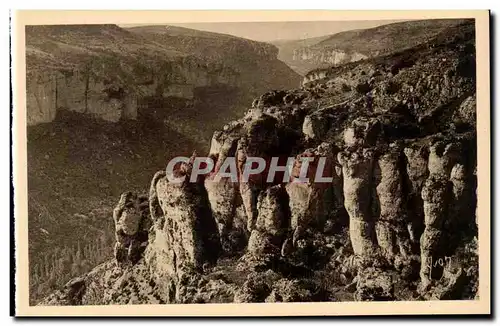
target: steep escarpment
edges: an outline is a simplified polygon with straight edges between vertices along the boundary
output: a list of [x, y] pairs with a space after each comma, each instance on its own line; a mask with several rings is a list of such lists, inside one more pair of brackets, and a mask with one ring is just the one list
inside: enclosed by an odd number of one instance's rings
[[[195, 154], [190, 161], [179, 165], [171, 174], [161, 170], [153, 178], [148, 199], [150, 214], [142, 214], [139, 196], [123, 195], [115, 212], [122, 212], [128, 199], [130, 213], [116, 221], [131, 215], [134, 226], [126, 237], [117, 239], [120, 248], [127, 247], [130, 259], [124, 265], [118, 256], [45, 299], [41, 304], [78, 304], [214, 302], [300, 302], [311, 301], [469, 299], [477, 298], [478, 274], [476, 208], [475, 35], [473, 23], [464, 23], [424, 44], [407, 51], [329, 69], [323, 77], [297, 90], [268, 92], [256, 99], [244, 117], [230, 123], [213, 135], [209, 155], [216, 162], [213, 172], [192, 181], [174, 182], [179, 176], [191, 176]], [[290, 157], [293, 164], [289, 175], [282, 173], [269, 177], [266, 170], [243, 179], [245, 165], [257, 156], [269, 163], [276, 159], [283, 166]], [[228, 158], [234, 157], [238, 175], [216, 178]], [[308, 158], [307, 181], [292, 182], [302, 176], [304, 159]], [[328, 182], [320, 182], [314, 177], [319, 169]], [[146, 242], [141, 225], [150, 225]], [[123, 224], [116, 223], [116, 229], [119, 233]], [[97, 299], [95, 293], [106, 293]]]
[[121, 119], [136, 119], [141, 110], [159, 109], [169, 114], [172, 109], [169, 103], [178, 99], [175, 107], [189, 108], [202, 99], [197, 95], [205, 90], [222, 88], [229, 93], [244, 90], [232, 104], [240, 106], [258, 94], [271, 89], [296, 87], [299, 82], [297, 75], [276, 58], [278, 50], [274, 46], [230, 36], [196, 31], [167, 26], [157, 26], [126, 29], [113, 25], [64, 25], [60, 26], [26, 26], [27, 62], [27, 116], [29, 125], [52, 121], [60, 108], [94, 115], [108, 121], [116, 122]]
[[246, 99], [251, 99], [268, 90], [294, 88], [298, 86], [299, 78], [287, 65], [278, 60], [278, 49], [270, 44], [243, 39], [228, 35], [205, 32], [172, 26], [146, 26], [142, 27], [135, 27], [127, 29], [135, 35], [141, 36], [155, 44], [161, 44], [170, 49], [187, 53], [191, 53], [200, 58], [210, 66], [218, 63], [225, 67], [230, 67], [234, 69], [239, 78], [237, 80], [241, 89], [248, 93]]
[[432, 20], [410, 21], [390, 24], [368, 29], [353, 30], [309, 39], [275, 43], [280, 50], [279, 58], [300, 74], [305, 76], [309, 71], [319, 68], [324, 68], [334, 65], [340, 65], [350, 62], [357, 61], [376, 56], [385, 55], [407, 49], [426, 42], [447, 28], [452, 27], [464, 22], [464, 20], [452, 19], [436, 19]]

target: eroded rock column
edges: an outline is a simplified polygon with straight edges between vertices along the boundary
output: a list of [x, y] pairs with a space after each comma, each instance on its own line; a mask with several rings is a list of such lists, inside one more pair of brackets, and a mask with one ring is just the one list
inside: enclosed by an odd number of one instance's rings
[[344, 190], [344, 205], [350, 219], [349, 226], [350, 237], [354, 253], [362, 257], [370, 256], [376, 248], [375, 231], [373, 219], [371, 215], [371, 204], [372, 176], [374, 161], [374, 152], [370, 149], [360, 149], [352, 151], [346, 150], [338, 154], [338, 160], [342, 166]]
[[[210, 156], [214, 161], [215, 166], [213, 172], [206, 177], [204, 183], [212, 211], [214, 217], [218, 228], [222, 245], [229, 251], [229, 233], [233, 231], [237, 228], [246, 230], [246, 226], [242, 228], [235, 224], [238, 206], [242, 205], [237, 175], [233, 177], [217, 177], [217, 173], [229, 173], [232, 168], [235, 173], [236, 163], [235, 157], [237, 148], [238, 138], [237, 130], [228, 130], [223, 133], [216, 132], [212, 140], [212, 146], [210, 152]], [[228, 164], [229, 160], [233, 160], [234, 165]], [[225, 171], [220, 171], [222, 167]], [[239, 220], [236, 224], [241, 224]], [[246, 225], [246, 217], [244, 222]]]
[[459, 153], [459, 143], [448, 143], [444, 141], [438, 141], [430, 146], [428, 164], [429, 176], [425, 182], [421, 193], [423, 202], [425, 221], [425, 229], [421, 237], [420, 245], [421, 251], [421, 263], [420, 276], [423, 287], [429, 284], [434, 275], [431, 275], [434, 271], [439, 273], [439, 269], [432, 268], [433, 262], [440, 258], [445, 259], [442, 257], [443, 240], [447, 239], [443, 235], [443, 224], [448, 217], [449, 206], [452, 195], [453, 188], [450, 178], [451, 169], [457, 160]]
[[130, 264], [135, 264], [140, 258], [148, 242], [148, 230], [151, 225], [151, 221], [149, 216], [148, 201], [147, 197], [141, 196], [137, 196], [137, 194], [129, 192], [125, 192], [120, 197], [120, 199], [113, 211], [113, 217], [115, 224], [115, 231], [116, 241], [114, 249], [114, 255], [116, 260], [119, 265]]
[[270, 157], [275, 155], [279, 148], [278, 123], [277, 119], [269, 115], [263, 113], [257, 109], [252, 109], [245, 119], [247, 120], [244, 127], [244, 135], [239, 139], [237, 147], [237, 165], [239, 176], [239, 187], [240, 193], [247, 216], [247, 228], [249, 233], [254, 228], [258, 214], [257, 207], [257, 200], [260, 192], [264, 190], [268, 185], [266, 182], [267, 176], [266, 172], [251, 174], [247, 179], [243, 178], [247, 164], [255, 164], [249, 162], [248, 159], [254, 157], [263, 158], [268, 164], [270, 161]]
[[[297, 156], [290, 176], [291, 180], [286, 186], [286, 191], [290, 199], [291, 219], [291, 229], [293, 232], [293, 244], [295, 244], [309, 226], [314, 226], [321, 229], [326, 220], [330, 218], [335, 219], [332, 215], [337, 213], [340, 209], [339, 204], [343, 205], [341, 192], [340, 177], [336, 172], [336, 155], [338, 151], [328, 143], [324, 143], [316, 148], [307, 150], [303, 153]], [[301, 159], [310, 159], [305, 175], [301, 177], [302, 164], [307, 164]], [[328, 182], [326, 179], [332, 179]], [[303, 182], [300, 178], [304, 178]], [[321, 166], [320, 159], [322, 160]]]
[[[210, 265], [215, 263], [220, 252], [220, 244], [217, 227], [211, 211], [206, 191], [201, 182], [189, 183], [190, 171], [189, 165], [183, 163], [179, 169], [175, 170], [173, 175], [167, 175], [153, 179], [150, 202], [158, 202], [159, 207], [155, 207], [155, 215], [159, 210], [163, 215], [164, 223], [155, 223], [154, 234], [154, 241], [149, 244], [145, 259], [156, 282], [160, 285], [166, 296], [168, 302], [182, 302], [182, 294], [186, 287], [197, 280], [198, 274], [206, 264]], [[187, 176], [183, 182], [174, 182], [168, 178]]]
[[375, 188], [373, 180], [375, 163], [375, 154], [373, 146], [375, 145], [381, 132], [380, 123], [377, 119], [361, 117], [353, 120], [343, 134], [343, 138], [346, 149], [338, 154], [338, 160], [342, 166], [342, 170], [344, 190], [344, 205], [350, 219], [349, 226], [350, 237], [354, 253], [362, 258], [367, 258], [377, 251], [377, 244], [375, 230], [373, 204]]
[[418, 244], [422, 233], [425, 226], [424, 221], [423, 202], [421, 194], [422, 188], [428, 176], [428, 146], [421, 143], [415, 143], [408, 146], [403, 150], [406, 157], [406, 172], [409, 183], [409, 192], [407, 195], [407, 202], [409, 218], [408, 228], [410, 239], [413, 244]]
[[476, 181], [472, 169], [463, 162], [458, 162], [453, 167], [450, 174], [450, 180], [452, 184], [453, 198], [452, 213], [453, 223], [456, 228], [466, 228], [472, 225], [475, 218], [476, 198], [475, 191]]
[[258, 202], [258, 215], [255, 226], [251, 233], [248, 244], [247, 250], [248, 254], [258, 257], [279, 255], [285, 235], [288, 229], [290, 221], [290, 217], [288, 199], [285, 189], [282, 185], [277, 185], [266, 189], [266, 190], [260, 194]]
[[376, 231], [378, 244], [384, 255], [391, 261], [398, 254], [405, 257], [411, 254], [411, 248], [409, 238], [408, 229], [405, 227], [408, 223], [406, 204], [405, 200], [406, 194], [403, 193], [402, 157], [402, 149], [400, 145], [396, 144], [391, 144], [387, 152], [379, 157], [378, 161], [378, 165], [380, 169], [381, 177], [380, 182], [376, 188], [380, 211], [380, 215], [376, 224]]

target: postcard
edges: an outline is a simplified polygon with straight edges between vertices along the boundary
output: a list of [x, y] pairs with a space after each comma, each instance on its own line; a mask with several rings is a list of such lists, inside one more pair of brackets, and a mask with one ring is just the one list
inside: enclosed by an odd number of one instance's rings
[[283, 316], [491, 314], [490, 279], [490, 152], [489, 11], [232, 11], [13, 11], [12, 27], [13, 155], [15, 273], [15, 316]]

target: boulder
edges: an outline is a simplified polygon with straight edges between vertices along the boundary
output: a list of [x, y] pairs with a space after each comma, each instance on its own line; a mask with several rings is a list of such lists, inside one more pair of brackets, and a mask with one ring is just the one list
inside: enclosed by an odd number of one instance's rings
[[368, 147], [375, 144], [381, 132], [381, 124], [377, 119], [371, 118], [360, 117], [353, 120], [348, 127], [344, 130], [344, 140], [345, 146], [350, 147], [358, 147], [363, 146]]
[[465, 125], [466, 126], [471, 127], [475, 126], [476, 120], [476, 99], [475, 95], [468, 97], [462, 102], [458, 108], [453, 114], [452, 118], [455, 124], [461, 126]]
[[125, 192], [120, 197], [120, 199], [113, 211], [113, 217], [115, 224], [115, 233], [116, 241], [114, 249], [114, 255], [117, 263], [122, 264], [128, 263], [135, 264], [141, 257], [142, 253], [147, 245], [148, 241], [148, 234], [151, 223], [151, 219], [149, 213], [149, 205], [147, 197], [138, 195], [130, 192]]

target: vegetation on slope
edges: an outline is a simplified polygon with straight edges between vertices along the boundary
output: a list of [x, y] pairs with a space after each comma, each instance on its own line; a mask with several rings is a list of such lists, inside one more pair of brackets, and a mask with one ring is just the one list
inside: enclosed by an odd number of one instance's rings
[[115, 124], [93, 119], [86, 115], [73, 112], [61, 111], [55, 122], [31, 127], [28, 131], [28, 164], [29, 242], [31, 281], [30, 285], [32, 300], [61, 285], [72, 277], [82, 274], [103, 260], [111, 258], [114, 239], [114, 225], [111, 217], [112, 210], [124, 187], [142, 193], [147, 191], [151, 177], [174, 155], [191, 155], [186, 150], [201, 150], [202, 146], [195, 144], [181, 135], [154, 121], [122, 122]]

